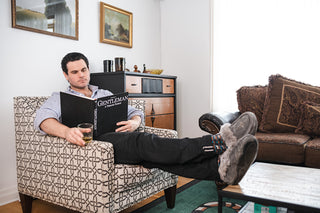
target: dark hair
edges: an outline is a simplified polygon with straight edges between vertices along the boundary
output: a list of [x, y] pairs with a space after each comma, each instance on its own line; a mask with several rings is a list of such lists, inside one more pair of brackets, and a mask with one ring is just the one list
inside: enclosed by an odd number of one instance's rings
[[72, 61], [76, 61], [82, 59], [84, 60], [88, 68], [89, 68], [89, 63], [87, 58], [86, 57], [86, 56], [81, 53], [75, 52], [71, 52], [73, 53], [68, 53], [68, 54], [64, 56], [61, 62], [61, 66], [64, 73], [68, 74], [67, 63]]

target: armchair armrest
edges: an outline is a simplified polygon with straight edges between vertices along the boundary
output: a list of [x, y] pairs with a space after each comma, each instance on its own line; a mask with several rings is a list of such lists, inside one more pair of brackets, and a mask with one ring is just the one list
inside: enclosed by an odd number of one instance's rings
[[20, 193], [34, 197], [81, 212], [100, 212], [99, 204], [103, 205], [108, 209], [112, 209], [114, 204], [112, 195], [114, 190], [113, 180], [114, 182], [114, 155], [112, 143], [97, 141], [93, 141], [85, 147], [81, 147], [70, 143], [63, 139], [34, 132], [32, 136], [28, 137], [24, 134], [16, 133], [16, 139], [18, 190]]
[[160, 137], [174, 138], [178, 138], [178, 134], [177, 131], [169, 129], [158, 128], [146, 126], [145, 127], [144, 131], [148, 133], [150, 133], [158, 135]]
[[235, 112], [211, 112], [203, 114], [199, 119], [199, 125], [200, 129], [207, 132], [211, 134], [215, 134], [219, 133], [221, 126], [226, 123], [231, 123], [239, 117], [240, 113], [239, 111]]

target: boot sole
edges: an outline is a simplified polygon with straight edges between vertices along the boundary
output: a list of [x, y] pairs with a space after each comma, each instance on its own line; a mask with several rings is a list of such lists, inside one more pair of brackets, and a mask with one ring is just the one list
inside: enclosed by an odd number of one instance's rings
[[240, 182], [243, 177], [246, 173], [249, 168], [256, 158], [258, 149], [258, 143], [255, 137], [253, 137], [247, 141], [243, 148], [241, 157], [239, 159], [237, 168], [237, 174], [236, 178], [233, 182], [237, 184], [238, 183]]

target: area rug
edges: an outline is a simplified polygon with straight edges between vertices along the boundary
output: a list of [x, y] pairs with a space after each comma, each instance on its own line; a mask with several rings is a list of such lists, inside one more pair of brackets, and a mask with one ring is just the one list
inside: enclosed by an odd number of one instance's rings
[[[162, 197], [132, 212], [135, 213], [163, 213], [161, 212], [170, 213], [202, 213], [200, 212], [209, 213], [214, 213], [218, 212], [218, 197], [216, 187], [214, 181], [199, 181], [195, 180], [177, 189], [177, 192], [175, 206], [173, 209], [168, 209], [166, 205], [165, 199], [166, 198]], [[224, 198], [223, 211], [225, 213], [234, 213], [239, 211], [246, 203], [245, 201]]]

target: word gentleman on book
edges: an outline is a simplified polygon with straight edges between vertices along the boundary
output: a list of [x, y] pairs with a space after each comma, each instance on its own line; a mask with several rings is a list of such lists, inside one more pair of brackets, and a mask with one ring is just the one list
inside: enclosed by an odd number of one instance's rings
[[118, 97], [118, 98], [102, 101], [98, 101], [97, 104], [99, 107], [102, 106], [112, 106], [120, 104], [121, 102], [128, 99], [128, 97]]
[[[184, 138], [180, 139], [166, 138], [162, 138], [155, 135], [136, 131], [144, 117], [142, 112], [128, 105], [128, 120], [121, 121], [116, 124], [120, 127], [113, 132], [110, 132], [100, 135], [97, 140], [109, 142], [113, 144], [114, 152], [114, 160], [116, 164], [130, 164], [141, 165], [147, 168], [158, 168], [181, 176], [204, 180], [212, 180], [223, 181], [229, 184], [236, 184], [241, 180], [256, 157], [258, 146], [258, 142], [254, 135], [257, 130], [257, 120], [254, 114], [249, 112], [244, 113], [235, 121], [231, 124], [225, 124], [217, 135], [207, 135], [196, 138]], [[82, 139], [83, 133], [90, 130], [68, 127], [61, 123], [60, 93], [54, 93], [37, 112], [34, 124], [37, 129], [44, 134], [48, 134], [64, 138], [69, 142], [83, 147], [85, 143]], [[66, 55], [62, 60], [61, 64], [64, 76], [70, 85], [67, 92], [81, 96], [87, 96], [95, 99], [105, 96], [112, 95], [111, 91], [98, 89], [97, 87], [89, 84], [90, 79], [89, 64], [88, 60], [83, 54], [74, 52]]]

